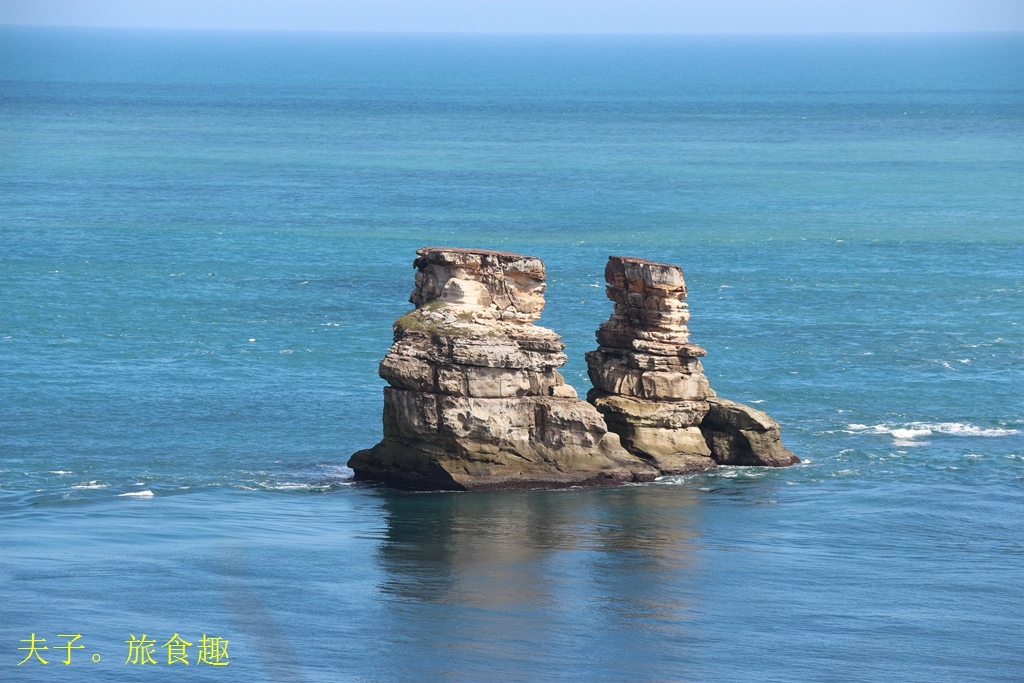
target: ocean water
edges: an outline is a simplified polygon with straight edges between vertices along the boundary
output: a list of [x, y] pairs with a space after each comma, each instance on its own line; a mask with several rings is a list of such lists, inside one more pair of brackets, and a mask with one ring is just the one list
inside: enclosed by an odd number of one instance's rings
[[[1022, 35], [763, 38], [568, 38], [196, 33], [1, 28], [0, 33], [0, 680], [407, 681], [1022, 681], [1024, 674], [1024, 51]], [[804, 464], [783, 470], [731, 468], [610, 490], [410, 494], [352, 482], [347, 457], [379, 440], [382, 381], [375, 375], [396, 318], [409, 309], [415, 248], [432, 244], [512, 250], [540, 257], [548, 264], [548, 304], [541, 323], [562, 333], [570, 358], [564, 374], [582, 395], [588, 387], [583, 357], [611, 306], [603, 294], [603, 263], [613, 252], [679, 263], [689, 284], [692, 339], [709, 350], [705, 368], [717, 392], [769, 411]], [[228, 639], [228, 667], [197, 663], [202, 635]], [[176, 632], [191, 643], [188, 666], [167, 664], [164, 644]], [[153, 637], [155, 665], [132, 665], [126, 640]], [[22, 660], [30, 633], [47, 640], [46, 664]]]

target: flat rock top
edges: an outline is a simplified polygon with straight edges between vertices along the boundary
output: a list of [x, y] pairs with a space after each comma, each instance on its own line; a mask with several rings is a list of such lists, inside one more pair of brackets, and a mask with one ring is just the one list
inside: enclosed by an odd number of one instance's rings
[[605, 277], [607, 282], [614, 287], [634, 287], [642, 283], [643, 287], [670, 292], [678, 292], [681, 298], [685, 298], [685, 283], [683, 273], [680, 267], [676, 265], [655, 262], [633, 257], [610, 256], [605, 269]]
[[681, 270], [679, 265], [651, 261], [649, 260], [637, 257], [621, 256], [614, 256], [609, 256], [609, 260], [615, 260], [626, 263], [641, 265], [646, 265], [672, 269]]
[[529, 259], [540, 260], [536, 257], [509, 252], [481, 249], [460, 248], [448, 247], [436, 247], [432, 246], [417, 249], [416, 253], [420, 256], [449, 253], [467, 255], [493, 256], [502, 259], [514, 260]]

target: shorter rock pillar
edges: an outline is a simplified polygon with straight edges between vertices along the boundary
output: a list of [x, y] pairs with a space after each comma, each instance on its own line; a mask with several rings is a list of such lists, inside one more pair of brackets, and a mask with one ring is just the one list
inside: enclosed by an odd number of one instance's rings
[[610, 429], [619, 435], [625, 449], [649, 462], [663, 474], [678, 474], [712, 468], [719, 464], [766, 465], [787, 465], [799, 461], [782, 446], [777, 423], [765, 414], [738, 403], [716, 398], [708, 383], [700, 360], [707, 352], [689, 341], [686, 287], [680, 267], [637, 258], [611, 256], [605, 270], [607, 296], [614, 304], [614, 314], [597, 329], [598, 349], [586, 354], [589, 376], [594, 386], [586, 398], [603, 414]]

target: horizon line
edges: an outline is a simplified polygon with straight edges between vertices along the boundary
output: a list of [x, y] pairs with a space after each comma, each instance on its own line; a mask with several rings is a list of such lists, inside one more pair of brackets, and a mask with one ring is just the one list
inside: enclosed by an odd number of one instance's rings
[[465, 36], [570, 36], [575, 37], [592, 36], [611, 37], [616, 36], [633, 37], [712, 36], [865, 36], [928, 35], [1024, 35], [1024, 28], [947, 30], [925, 29], [863, 30], [838, 31], [834, 30], [746, 31], [549, 31], [495, 31], [457, 30], [429, 31], [410, 29], [345, 29], [299, 28], [230, 27], [124, 25], [120, 24], [49, 24], [9, 23], [0, 21], [0, 28], [63, 29], [108, 29], [154, 31], [183, 31], [241, 33], [335, 34]]

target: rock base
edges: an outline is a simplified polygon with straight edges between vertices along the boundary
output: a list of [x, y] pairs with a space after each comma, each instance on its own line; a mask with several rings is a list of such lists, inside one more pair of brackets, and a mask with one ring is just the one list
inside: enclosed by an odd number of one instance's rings
[[700, 426], [700, 430], [711, 451], [711, 457], [719, 464], [725, 465], [782, 467], [798, 464], [800, 459], [782, 445], [779, 424], [765, 413], [745, 405], [725, 399], [716, 397], [708, 399], [709, 410]]

